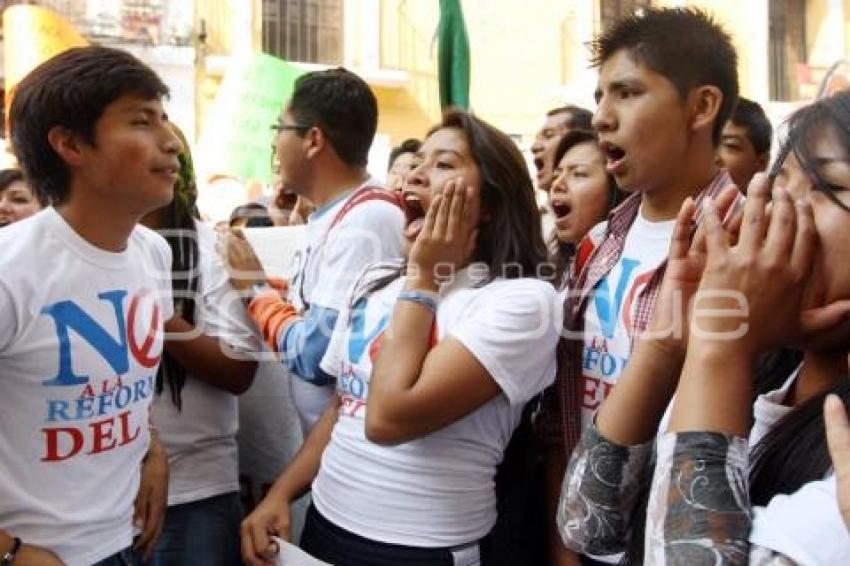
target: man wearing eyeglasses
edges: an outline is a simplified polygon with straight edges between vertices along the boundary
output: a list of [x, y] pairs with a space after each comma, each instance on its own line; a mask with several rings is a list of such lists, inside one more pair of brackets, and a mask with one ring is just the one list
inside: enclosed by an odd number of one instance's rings
[[[257, 259], [247, 242], [238, 237], [228, 237], [227, 260], [234, 287], [250, 295], [249, 311], [268, 344], [281, 355], [282, 362], [293, 376], [292, 394], [305, 436], [329, 403], [334, 391], [333, 379], [319, 368], [337, 318], [357, 277], [368, 263], [400, 258], [402, 254], [403, 215], [395, 197], [369, 176], [366, 169], [368, 154], [377, 126], [377, 101], [366, 83], [355, 74], [339, 68], [305, 74], [297, 80], [293, 95], [273, 128], [276, 132], [275, 146], [281, 191], [296, 194], [312, 202], [317, 208], [308, 218], [304, 248], [299, 253], [299, 267], [287, 290], [285, 299], [268, 284]], [[245, 277], [246, 272], [253, 272], [257, 277]]]

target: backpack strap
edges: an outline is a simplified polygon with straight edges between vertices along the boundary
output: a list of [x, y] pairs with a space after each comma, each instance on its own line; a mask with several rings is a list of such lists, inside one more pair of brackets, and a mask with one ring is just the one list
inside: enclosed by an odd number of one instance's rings
[[342, 220], [352, 209], [361, 204], [366, 202], [378, 200], [386, 202], [395, 206], [401, 209], [401, 200], [397, 193], [375, 186], [365, 186], [356, 190], [349, 198], [345, 204], [338, 212], [329, 225], [325, 233], [324, 238], [326, 239], [328, 234], [335, 226], [339, 224]]

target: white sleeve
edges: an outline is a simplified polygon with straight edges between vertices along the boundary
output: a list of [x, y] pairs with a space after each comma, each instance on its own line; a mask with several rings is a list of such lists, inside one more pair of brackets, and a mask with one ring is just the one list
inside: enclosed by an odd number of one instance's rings
[[312, 293], [312, 304], [340, 311], [345, 303], [347, 292], [355, 283], [366, 266], [373, 263], [396, 259], [402, 256], [402, 235], [404, 223], [404, 215], [398, 207], [383, 201], [376, 200], [363, 203], [351, 209], [336, 227], [331, 229], [323, 249], [319, 269], [321, 276]]
[[198, 223], [198, 242], [200, 258], [199, 287], [199, 295], [196, 300], [196, 322], [203, 326], [199, 329], [206, 335], [220, 339], [235, 349], [247, 352], [255, 352], [260, 350], [260, 342], [254, 327], [250, 321], [243, 301], [231, 285], [227, 271], [215, 249], [215, 236], [211, 229], [204, 224]]
[[4, 282], [0, 281], [0, 318], [3, 322], [0, 325], [0, 354], [11, 346], [19, 330], [20, 316], [16, 307], [11, 291]]
[[780, 553], [800, 564], [813, 565], [823, 565], [844, 564], [850, 556], [850, 536], [843, 522], [837, 503], [835, 476], [823, 480], [810, 482], [790, 495], [775, 495], [765, 507], [753, 507], [754, 516], [750, 538], [751, 543]]
[[449, 330], [449, 335], [460, 341], [485, 368], [502, 390], [512, 404], [523, 404], [554, 381], [556, 364], [555, 349], [560, 329], [560, 320], [556, 290], [549, 284], [535, 279], [518, 279], [507, 282], [502, 282], [482, 292], [481, 299], [470, 306], [471, 315]]

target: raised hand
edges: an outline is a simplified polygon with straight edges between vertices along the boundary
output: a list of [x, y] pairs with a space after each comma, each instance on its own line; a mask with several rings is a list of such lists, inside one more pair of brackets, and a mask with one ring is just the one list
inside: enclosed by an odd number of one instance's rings
[[429, 287], [436, 287], [440, 279], [449, 277], [468, 263], [474, 252], [477, 238], [477, 216], [474, 212], [478, 206], [478, 189], [465, 185], [461, 177], [447, 183], [441, 194], [434, 197], [426, 214], [423, 226], [410, 252], [409, 263], [412, 276]]
[[829, 450], [833, 463], [836, 479], [838, 505], [846, 526], [850, 530], [850, 424], [844, 404], [838, 396], [829, 394], [824, 405], [824, 417]]

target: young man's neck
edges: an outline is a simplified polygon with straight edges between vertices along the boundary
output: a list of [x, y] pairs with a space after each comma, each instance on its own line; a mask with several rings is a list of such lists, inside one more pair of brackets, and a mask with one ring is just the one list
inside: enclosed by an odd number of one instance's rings
[[675, 219], [684, 201], [689, 197], [695, 197], [710, 184], [718, 170], [712, 160], [701, 164], [683, 168], [684, 173], [680, 178], [666, 186], [658, 187], [651, 191], [645, 192], [642, 196], [641, 214], [646, 220], [657, 222]]
[[364, 183], [369, 177], [365, 168], [336, 168], [328, 167], [319, 173], [312, 189], [311, 194], [307, 196], [318, 209], [333, 201], [342, 194], [355, 188]]
[[842, 379], [846, 379], [848, 371], [848, 354], [845, 350], [829, 353], [806, 351], [804, 353], [803, 366], [801, 372], [790, 391], [785, 404], [796, 406], [832, 387]]
[[71, 198], [66, 202], [55, 207], [57, 211], [78, 235], [94, 246], [109, 252], [120, 252], [126, 249], [128, 239], [139, 220], [139, 215], [122, 214], [113, 210], [105, 210], [103, 206], [99, 206], [86, 203], [80, 197]]

